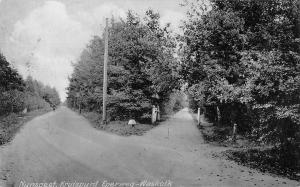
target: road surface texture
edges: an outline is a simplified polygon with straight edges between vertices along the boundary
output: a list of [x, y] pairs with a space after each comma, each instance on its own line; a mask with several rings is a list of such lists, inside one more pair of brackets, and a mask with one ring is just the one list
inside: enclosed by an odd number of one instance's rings
[[106, 182], [133, 183], [138, 183], [145, 180], [153, 182], [170, 180], [173, 186], [185, 187], [196, 186], [288, 186], [296, 187], [300, 184], [295, 181], [276, 177], [243, 167], [229, 161], [211, 157], [211, 152], [220, 151], [221, 148], [205, 144], [201, 135], [187, 109], [183, 109], [161, 125], [142, 136], [123, 137], [96, 130], [82, 117], [64, 106], [57, 110], [36, 118], [25, 125], [10, 144], [2, 147], [0, 153], [1, 163], [2, 186], [23, 186], [19, 184], [50, 182], [55, 182], [60, 185], [62, 181], [88, 183], [99, 181], [98, 186], [110, 186]]

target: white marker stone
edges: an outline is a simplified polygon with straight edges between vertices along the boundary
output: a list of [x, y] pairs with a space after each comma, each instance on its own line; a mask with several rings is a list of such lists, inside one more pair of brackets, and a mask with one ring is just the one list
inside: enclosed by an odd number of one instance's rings
[[131, 125], [129, 126], [134, 127], [136, 125], [136, 121], [134, 119], [130, 119], [128, 123], [128, 125]]

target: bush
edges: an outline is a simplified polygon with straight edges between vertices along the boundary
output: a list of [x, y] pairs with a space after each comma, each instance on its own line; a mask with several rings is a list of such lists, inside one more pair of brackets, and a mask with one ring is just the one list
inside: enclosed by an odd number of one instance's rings
[[287, 154], [276, 148], [270, 149], [249, 149], [233, 151], [234, 150], [229, 150], [225, 152], [225, 155], [228, 159], [233, 160], [243, 165], [260, 170], [260, 171], [274, 173], [280, 175], [285, 176], [291, 179], [300, 181], [300, 177], [297, 175], [300, 171], [300, 165], [298, 161], [296, 153], [291, 154]]
[[40, 109], [50, 109], [50, 104], [40, 97], [35, 95], [31, 93], [26, 93], [25, 106], [26, 107], [28, 111], [32, 111]]
[[25, 94], [22, 92], [18, 90], [7, 90], [9, 91], [4, 91], [0, 96], [0, 104], [1, 106], [0, 111], [0, 115], [7, 114], [15, 112], [19, 112], [23, 110], [25, 105], [24, 101], [25, 99]]
[[185, 93], [184, 93], [181, 91], [176, 91], [171, 94], [170, 95], [168, 100], [162, 104], [161, 112], [164, 114], [173, 114], [171, 113], [176, 112], [185, 107], [187, 107], [186, 101], [187, 102], [185, 97], [186, 97]]
[[0, 96], [0, 101], [1, 105], [0, 112], [0, 116], [3, 115], [13, 113], [17, 113], [22, 112], [26, 107], [27, 111], [31, 111], [41, 109], [48, 109], [50, 108], [50, 104], [40, 97], [32, 93], [28, 92], [24, 92], [17, 90], [11, 90], [3, 92]]
[[195, 100], [193, 96], [190, 95], [192, 94], [188, 94], [188, 105], [190, 109], [194, 112], [197, 112], [198, 108], [199, 106], [200, 108], [200, 106], [199, 102]]
[[0, 119], [0, 145], [1, 145], [9, 141], [12, 137], [13, 132], [18, 128], [18, 118], [17, 114], [13, 113], [12, 113], [7, 116]]

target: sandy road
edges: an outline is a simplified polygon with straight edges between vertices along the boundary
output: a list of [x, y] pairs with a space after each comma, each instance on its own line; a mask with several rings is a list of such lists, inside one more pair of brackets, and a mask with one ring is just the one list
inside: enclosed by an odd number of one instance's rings
[[146, 180], [155, 182], [159, 181], [170, 180], [173, 186], [181, 186], [185, 187], [194, 186], [291, 186], [295, 187], [300, 184], [295, 181], [269, 176], [225, 160], [211, 158], [210, 152], [221, 149], [204, 143], [200, 133], [195, 126], [191, 116], [185, 108], [163, 124], [141, 137], [122, 137], [93, 129], [85, 119], [64, 107], [57, 110], [36, 118], [28, 123], [15, 138], [11, 144], [1, 148], [0, 153], [0, 162], [3, 185], [10, 186], [20, 186], [21, 180], [27, 183], [34, 182], [55, 182], [60, 183], [64, 181], [69, 182], [99, 182], [97, 186], [101, 187], [104, 181], [126, 183], [124, 182], [137, 183]]

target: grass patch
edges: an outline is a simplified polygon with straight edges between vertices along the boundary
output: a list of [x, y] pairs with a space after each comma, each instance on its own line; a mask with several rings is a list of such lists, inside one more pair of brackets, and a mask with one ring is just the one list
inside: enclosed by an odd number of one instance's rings
[[[221, 152], [217, 152], [212, 155], [215, 157], [219, 157], [234, 161], [241, 165], [249, 167], [260, 171], [265, 173], [265, 172], [279, 176], [285, 177], [294, 180], [300, 181], [300, 156], [296, 154], [287, 154], [287, 152], [283, 151], [276, 147], [269, 145], [262, 145], [257, 142], [252, 140], [249, 138], [239, 135], [238, 134], [235, 142], [231, 141], [232, 131], [232, 127], [213, 126], [212, 124], [204, 123], [202, 125], [198, 126], [203, 135], [205, 142], [214, 145], [222, 147], [226, 147], [226, 151]], [[194, 120], [197, 121], [195, 116], [197, 115], [193, 114]]]
[[[265, 172], [279, 176], [288, 178], [292, 180], [300, 181], [300, 147], [296, 148], [292, 148], [295, 154], [287, 154], [287, 152], [281, 150], [277, 147], [270, 145], [262, 145], [257, 142], [252, 140], [249, 138], [239, 135], [238, 134], [236, 142], [232, 142], [230, 139], [232, 135], [232, 127], [214, 126], [210, 123], [205, 122], [198, 126], [203, 135], [205, 142], [214, 145], [222, 147], [226, 147], [225, 151], [220, 152], [216, 152], [211, 156], [223, 158], [234, 161], [239, 164], [245, 166], [258, 170], [265, 173]], [[196, 123], [197, 121], [197, 115], [191, 111], [190, 111]]]
[[105, 125], [102, 124], [102, 119], [100, 114], [93, 112], [82, 112], [82, 115], [92, 124], [94, 128], [108, 132], [116, 134], [122, 136], [128, 136], [135, 135], [140, 136], [144, 134], [151, 129], [155, 127], [155, 125], [150, 124], [146, 124], [138, 123], [133, 127], [132, 127], [127, 124], [129, 122], [127, 121], [112, 121]]
[[0, 145], [2, 145], [6, 144], [11, 141], [14, 137], [15, 135], [25, 123], [31, 120], [36, 117], [46, 113], [50, 110], [43, 109], [45, 110], [38, 110], [29, 112], [25, 114], [21, 114], [12, 113], [8, 115], [0, 117]]
[[221, 157], [225, 157], [226, 159], [234, 161], [241, 165], [249, 167], [260, 171], [264, 173], [265, 172], [288, 178], [294, 180], [300, 181], [300, 157], [293, 154], [289, 155], [285, 152], [276, 147], [269, 145], [261, 145], [242, 136], [237, 136], [236, 142], [233, 142], [229, 139], [231, 135], [230, 129], [228, 129], [225, 127], [216, 127], [212, 126], [210, 127], [202, 127], [201, 129], [204, 138], [206, 142], [210, 144], [219, 146], [226, 147], [226, 151], [219, 153], [215, 153], [214, 156]]
[[218, 128], [214, 126], [199, 126], [203, 135], [205, 141], [209, 143], [212, 143], [222, 145], [224, 146], [226, 144], [223, 144], [227, 141], [230, 134], [230, 129], [227, 127], [222, 127]]
[[[202, 120], [201, 124], [197, 126], [198, 128], [201, 132], [203, 136], [205, 142], [211, 144], [219, 146], [224, 146], [226, 147], [232, 145], [232, 142], [229, 141], [230, 135], [231, 137], [232, 129], [229, 127], [218, 127], [213, 125], [213, 123], [210, 123], [206, 121], [206, 120], [203, 116], [204, 115], [201, 116]], [[193, 111], [190, 109], [189, 111], [192, 116], [192, 117], [196, 124], [197, 122], [197, 114]]]
[[228, 150], [222, 153], [227, 159], [232, 160], [242, 165], [252, 168], [256, 169], [262, 172], [266, 172], [270, 173], [289, 178], [290, 179], [300, 181], [300, 167], [297, 163], [297, 159], [293, 156], [289, 155], [282, 155], [282, 153], [279, 149], [275, 148], [263, 148], [253, 149], [232, 150]]

